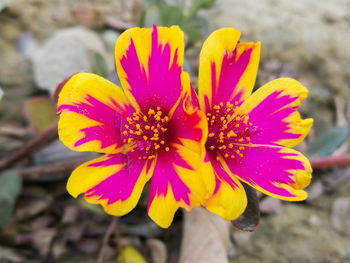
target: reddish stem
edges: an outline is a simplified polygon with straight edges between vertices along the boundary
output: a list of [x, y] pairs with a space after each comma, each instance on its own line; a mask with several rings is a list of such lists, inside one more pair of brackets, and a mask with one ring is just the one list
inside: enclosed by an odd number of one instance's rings
[[76, 160], [63, 161], [50, 164], [34, 166], [30, 167], [20, 168], [16, 170], [25, 178], [28, 179], [34, 179], [44, 177], [52, 176], [56, 175], [60, 173], [68, 173], [72, 171], [78, 166], [83, 163], [92, 159], [91, 157], [82, 157], [84, 158], [74, 159]]
[[57, 132], [57, 123], [54, 123], [54, 124], [50, 126], [43, 131], [38, 134], [33, 138], [28, 141], [19, 149], [13, 153], [1, 160], [0, 161], [0, 170], [6, 168], [10, 166], [19, 160], [25, 157], [34, 151], [46, 145], [56, 139], [58, 135]]
[[350, 153], [347, 153], [342, 155], [336, 156], [330, 156], [318, 157], [310, 158], [310, 161], [312, 168], [316, 169], [319, 168], [325, 168], [337, 166], [345, 166], [350, 165]]

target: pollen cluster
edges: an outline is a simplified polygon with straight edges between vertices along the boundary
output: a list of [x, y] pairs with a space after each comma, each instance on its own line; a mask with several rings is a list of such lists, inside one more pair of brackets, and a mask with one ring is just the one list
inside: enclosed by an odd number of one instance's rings
[[234, 105], [228, 102], [225, 104], [223, 102], [213, 106], [212, 111], [207, 113], [207, 119], [209, 128], [208, 139], [206, 145], [207, 150], [219, 152], [224, 158], [230, 158], [243, 157], [243, 153], [242, 151], [247, 145], [251, 145], [250, 140], [250, 136], [254, 128], [251, 122], [249, 122], [249, 117], [243, 112], [239, 110], [239, 106], [237, 102]]
[[124, 125], [122, 135], [123, 143], [128, 145], [129, 148], [131, 148], [131, 152], [137, 151], [141, 152], [140, 153], [139, 159], [155, 159], [157, 151], [162, 150], [169, 151], [170, 149], [166, 142], [166, 134], [169, 118], [169, 117], [164, 115], [159, 106], [155, 109], [150, 108], [146, 114], [139, 111], [134, 112], [132, 116], [126, 118], [127, 124]]

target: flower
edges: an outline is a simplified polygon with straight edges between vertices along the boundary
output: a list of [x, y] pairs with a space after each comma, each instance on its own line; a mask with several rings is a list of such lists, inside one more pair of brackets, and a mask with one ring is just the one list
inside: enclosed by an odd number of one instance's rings
[[102, 205], [108, 214], [119, 216], [127, 214], [135, 207], [146, 183], [151, 179], [149, 193], [148, 214], [160, 227], [167, 227], [171, 224], [174, 214], [180, 206], [189, 211], [192, 207], [199, 206], [212, 190], [205, 188], [212, 183], [204, 182], [207, 178], [202, 178], [200, 169], [202, 160], [202, 153], [207, 135], [207, 127], [205, 115], [192, 105], [192, 94], [189, 77], [182, 69], [184, 48], [183, 33], [177, 26], [167, 28], [154, 26], [153, 28], [132, 28], [121, 34], [116, 43], [115, 50], [116, 69], [121, 83], [122, 89], [102, 77], [88, 73], [79, 73], [69, 78], [64, 85], [58, 99], [58, 111], [60, 115], [58, 130], [61, 141], [69, 148], [76, 151], [93, 151], [106, 154], [98, 158], [83, 164], [74, 170], [67, 183], [67, 191], [76, 198], [82, 192], [87, 202]]
[[232, 28], [223, 28], [212, 33], [205, 42], [200, 53], [199, 80], [198, 97], [201, 110], [206, 114], [208, 123], [208, 138], [205, 145], [206, 151], [203, 172], [206, 177], [210, 176], [215, 177], [215, 189], [213, 195], [204, 201], [203, 205], [210, 211], [228, 220], [233, 220], [244, 212], [247, 202], [247, 197], [240, 181], [246, 183], [265, 194], [285, 200], [297, 201], [306, 199], [307, 195], [303, 189], [310, 183], [312, 170], [309, 161], [300, 153], [290, 148], [301, 142], [310, 130], [313, 120], [309, 119], [302, 120], [297, 110], [301, 100], [307, 97], [308, 90], [295, 80], [288, 78], [282, 78], [269, 82], [252, 94], [258, 67], [260, 51], [260, 43], [239, 43], [240, 32]]

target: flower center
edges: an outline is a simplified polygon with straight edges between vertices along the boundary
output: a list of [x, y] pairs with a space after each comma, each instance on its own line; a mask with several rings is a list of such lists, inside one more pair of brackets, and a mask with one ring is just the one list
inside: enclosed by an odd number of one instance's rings
[[222, 156], [226, 158], [244, 157], [242, 151], [245, 147], [245, 145], [251, 145], [250, 140], [250, 136], [254, 131], [255, 128], [249, 120], [249, 116], [241, 112], [238, 112], [239, 107], [237, 101], [234, 105], [228, 102], [225, 104], [221, 102], [217, 105], [213, 106], [212, 112], [207, 113], [207, 118], [209, 129], [208, 139], [206, 145], [207, 150], [214, 152], [215, 151], [219, 151]]
[[142, 153], [139, 159], [155, 159], [157, 151], [162, 150], [169, 151], [170, 149], [167, 145], [165, 138], [166, 131], [168, 130], [167, 126], [170, 117], [164, 115], [159, 106], [155, 109], [150, 108], [146, 115], [138, 111], [133, 113], [133, 117], [126, 117], [127, 122], [128, 123], [124, 125], [124, 129], [122, 133], [123, 142], [127, 144], [131, 147], [131, 153], [138, 149]]

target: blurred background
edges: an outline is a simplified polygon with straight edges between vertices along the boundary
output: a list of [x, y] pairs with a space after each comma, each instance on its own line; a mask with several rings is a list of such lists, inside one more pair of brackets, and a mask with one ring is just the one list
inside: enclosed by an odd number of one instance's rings
[[[350, 262], [350, 173], [348, 153], [349, 146], [348, 129], [350, 113], [350, 0], [263, 0], [100, 0], [96, 1], [80, 0], [0, 0], [0, 135], [0, 263], [21, 262], [94, 262], [150, 262], [161, 263], [190, 262], [187, 255], [203, 248], [202, 240], [210, 241], [204, 252], [217, 256], [219, 262]], [[188, 221], [185, 229], [182, 211], [177, 212], [171, 228], [163, 230], [157, 227], [146, 215], [147, 196], [143, 196], [135, 211], [117, 221], [104, 213], [100, 207], [88, 205], [80, 197], [76, 200], [68, 195], [65, 186], [70, 171], [80, 163], [95, 157], [93, 153], [77, 153], [68, 150], [57, 140], [55, 104], [55, 87], [66, 77], [78, 71], [94, 72], [118, 83], [114, 68], [114, 44], [120, 33], [133, 26], [152, 26], [153, 24], [167, 26], [178, 24], [186, 34], [185, 70], [190, 73], [193, 86], [197, 88], [198, 57], [203, 41], [213, 30], [223, 27], [234, 27], [242, 32], [241, 41], [262, 41], [261, 60], [256, 87], [278, 77], [292, 77], [302, 82], [310, 91], [308, 99], [301, 104], [301, 115], [314, 118], [314, 125], [308, 137], [297, 149], [314, 160], [325, 155], [325, 162], [314, 163], [313, 181], [308, 188], [309, 197], [305, 202], [289, 203], [259, 194], [261, 217], [259, 227], [252, 233], [223, 226], [215, 219], [202, 220], [206, 215]], [[190, 225], [207, 224], [211, 224], [211, 232], [191, 241]], [[180, 245], [185, 235], [192, 248]], [[253, 215], [253, 224], [259, 223]]]

